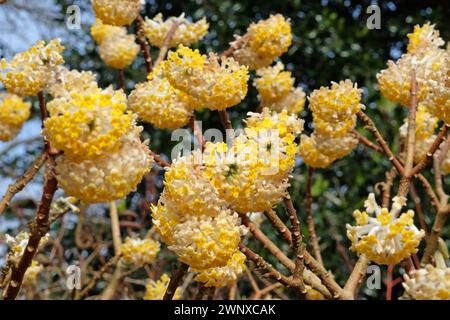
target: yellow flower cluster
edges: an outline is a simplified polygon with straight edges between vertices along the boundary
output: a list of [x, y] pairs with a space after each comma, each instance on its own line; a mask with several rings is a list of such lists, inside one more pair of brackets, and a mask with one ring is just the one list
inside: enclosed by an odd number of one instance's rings
[[223, 110], [239, 103], [246, 96], [247, 92], [248, 71], [245, 66], [241, 66], [231, 58], [224, 58], [219, 61], [217, 55], [211, 53], [208, 58], [204, 55], [201, 55], [198, 50], [192, 50], [180, 44], [176, 52], [169, 52], [168, 60], [164, 64], [167, 78], [172, 86], [180, 90], [193, 97], [199, 101], [200, 107], [204, 107], [213, 110]]
[[127, 237], [121, 247], [122, 261], [129, 265], [140, 266], [153, 263], [155, 261], [156, 257], [160, 250], [160, 243], [151, 239], [144, 239]]
[[404, 297], [407, 299], [422, 300], [450, 300], [450, 268], [445, 267], [443, 268], [435, 267], [431, 265], [428, 265], [423, 268], [414, 270], [409, 274], [404, 274], [404, 281], [402, 284], [405, 289]]
[[61, 54], [64, 48], [60, 43], [60, 39], [54, 39], [47, 44], [43, 41], [39, 41], [36, 45], [32, 47], [27, 51], [19, 53], [8, 63], [4, 58], [0, 62], [0, 79], [9, 92], [21, 96], [30, 96], [35, 95], [44, 89], [48, 80], [48, 75], [54, 67], [64, 62]]
[[197, 106], [197, 102], [188, 95], [181, 91], [174, 88], [167, 79], [162, 68], [156, 67], [148, 77], [148, 81], [137, 85], [130, 95], [128, 101], [128, 105], [129, 109], [136, 113], [142, 120], [152, 123], [155, 127], [163, 129], [174, 129], [182, 127], [188, 124], [193, 113], [193, 109]]
[[120, 26], [128, 25], [132, 23], [138, 16], [141, 8], [141, 0], [92, 0], [92, 5], [96, 16], [106, 23], [111, 25]]
[[[153, 221], [164, 242], [168, 245], [170, 250], [174, 251], [182, 262], [186, 263], [196, 272], [214, 275], [215, 271], [210, 269], [222, 267], [236, 263], [231, 261], [238, 251], [238, 247], [241, 237], [245, 232], [245, 228], [240, 225], [240, 220], [237, 214], [228, 209], [226, 202], [219, 197], [218, 193], [205, 174], [201, 161], [201, 154], [197, 151], [190, 155], [179, 158], [174, 161], [165, 176], [165, 188], [157, 205], [152, 208]], [[211, 279], [215, 286], [222, 286], [227, 284], [226, 278], [222, 281]], [[198, 278], [202, 281], [208, 282], [207, 276]], [[237, 272], [242, 272], [241, 268], [233, 268]]]
[[86, 71], [70, 70], [62, 66], [57, 66], [52, 72], [50, 76], [49, 81], [47, 85], [46, 90], [49, 94], [56, 98], [66, 96], [70, 96], [71, 93], [88, 91], [91, 86], [96, 87], [96, 76], [90, 71]]
[[[428, 113], [428, 109], [422, 104], [420, 104], [416, 112], [416, 138], [415, 143], [414, 162], [417, 163], [426, 157], [429, 149], [437, 136], [434, 133], [434, 132], [438, 124], [439, 119]], [[406, 119], [405, 122], [400, 128], [400, 136], [405, 142], [407, 137], [407, 133], [408, 125]]]
[[[23, 254], [28, 243], [29, 239], [29, 233], [27, 232], [21, 232], [14, 237], [13, 237], [8, 234], [5, 235], [6, 240], [6, 244], [7, 244], [9, 248], [9, 252], [12, 256], [14, 258], [20, 258]], [[47, 242], [49, 238], [49, 234], [48, 233], [43, 237], [42, 237], [40, 242], [39, 244], [39, 248], [42, 248]]]
[[[146, 292], [143, 298], [145, 300], [162, 300], [166, 291], [170, 281], [170, 277], [166, 274], [164, 273], [160, 278], [160, 279], [156, 281], [152, 280], [149, 280], [146, 285]], [[181, 292], [181, 288], [180, 287], [176, 289], [176, 290], [173, 297], [173, 300], [178, 300], [182, 298]]]
[[96, 43], [99, 45], [105, 41], [108, 37], [114, 36], [118, 36], [122, 37], [127, 35], [127, 29], [124, 27], [116, 26], [103, 23], [103, 21], [97, 18], [91, 28], [91, 34]]
[[262, 107], [266, 107], [272, 110], [279, 112], [284, 109], [291, 113], [297, 114], [303, 110], [305, 102], [305, 92], [299, 87], [294, 89], [294, 78], [291, 77], [291, 72], [284, 71], [284, 65], [279, 61], [275, 66], [258, 69], [256, 73], [258, 77], [254, 81], [254, 85], [257, 89], [259, 94], [258, 97]]
[[303, 121], [298, 119], [295, 115], [289, 115], [284, 109], [281, 113], [271, 112], [266, 108], [260, 113], [249, 113], [250, 117], [246, 120], [247, 126], [245, 133], [238, 136], [233, 142], [233, 146], [229, 148], [225, 143], [207, 143], [205, 148], [204, 161], [206, 168], [206, 173], [222, 198], [226, 200], [233, 209], [242, 214], [254, 211], [267, 211], [282, 200], [289, 185], [288, 179], [295, 163], [295, 156], [298, 150], [295, 139], [303, 129]]
[[447, 50], [447, 56], [445, 59], [444, 65], [439, 67], [439, 70], [435, 74], [435, 79], [428, 79], [426, 82], [426, 87], [428, 91], [424, 104], [427, 106], [429, 112], [433, 114], [436, 117], [442, 120], [447, 124], [450, 124], [450, 54]]
[[0, 93], [0, 141], [9, 141], [17, 135], [21, 128], [23, 124], [30, 116], [30, 112], [31, 104], [22, 100], [22, 98], [16, 95], [7, 93]]
[[135, 190], [145, 174], [149, 172], [153, 159], [149, 154], [148, 141], [141, 142], [139, 136], [143, 128], [134, 126], [132, 129], [127, 129], [128, 133], [118, 139], [118, 149], [116, 150], [103, 153], [96, 158], [84, 160], [74, 160], [70, 158], [65, 154], [57, 158], [56, 163], [56, 171], [59, 184], [69, 196], [73, 196], [87, 203], [108, 202], [123, 198], [131, 192]]
[[[438, 74], [441, 69], [448, 69], [448, 52], [440, 48], [444, 43], [439, 36], [439, 32], [434, 29], [434, 25], [425, 24], [423, 27], [416, 26], [413, 33], [408, 35], [410, 42], [408, 46], [408, 52], [402, 55], [398, 62], [388, 61], [388, 67], [377, 74], [377, 78], [380, 90], [387, 99], [407, 107], [411, 104], [411, 96], [410, 94], [412, 72], [414, 69], [418, 85], [417, 97], [419, 102], [424, 100], [433, 86], [429, 81], [438, 81]], [[441, 86], [444, 84], [439, 81]]]
[[[376, 203], [375, 196], [372, 192], [365, 203], [366, 211], [355, 210], [353, 214], [356, 220], [357, 226], [353, 226], [347, 225], [347, 235], [352, 243], [351, 249], [361, 254], [365, 255], [372, 261], [379, 264], [396, 264], [408, 257], [413, 253], [417, 252], [419, 243], [425, 234], [423, 230], [418, 230], [415, 226], [413, 221], [414, 211], [410, 210], [408, 212], [400, 214], [402, 208], [406, 203], [406, 198], [402, 197], [394, 197], [392, 207], [390, 211], [386, 208], [382, 208]], [[375, 217], [368, 216], [375, 213]]]
[[151, 45], [161, 48], [168, 33], [174, 23], [178, 23], [178, 26], [173, 36], [168, 44], [168, 48], [176, 47], [180, 44], [188, 46], [197, 42], [207, 34], [209, 26], [205, 18], [201, 19], [196, 22], [191, 22], [185, 18], [183, 13], [180, 17], [170, 17], [164, 21], [162, 14], [158, 13], [153, 19], [146, 18], [144, 28], [145, 34]]
[[48, 103], [47, 107], [49, 112], [50, 117], [45, 120], [45, 124], [44, 133], [51, 143], [53, 147], [64, 151], [66, 157], [75, 161], [95, 158], [104, 153], [117, 151], [120, 146], [119, 139], [130, 130], [133, 119], [132, 114], [124, 113], [126, 109], [126, 95], [121, 91], [114, 91], [111, 87], [105, 90], [99, 88], [94, 84], [86, 90], [73, 90], [69, 95], [56, 98]]
[[323, 168], [329, 166], [332, 162], [349, 154], [358, 144], [358, 140], [351, 132], [356, 123], [356, 113], [364, 107], [360, 102], [361, 98], [362, 90], [358, 88], [348, 79], [339, 83], [333, 82], [331, 88], [322, 87], [318, 90], [314, 90], [309, 98], [310, 108], [313, 114], [314, 133], [310, 136], [302, 135], [300, 147], [300, 153], [305, 163], [312, 167], [319, 168]]
[[44, 267], [43, 265], [38, 263], [37, 261], [33, 260], [31, 264], [26, 271], [24, 275], [23, 281], [23, 285], [27, 286], [33, 285], [37, 280], [39, 274], [43, 271]]
[[235, 41], [230, 46], [238, 48], [233, 55], [237, 61], [241, 64], [248, 66], [250, 70], [254, 70], [271, 65], [273, 60], [280, 56], [287, 51], [292, 41], [292, 33], [290, 21], [279, 14], [271, 15], [268, 19], [253, 23], [249, 27], [245, 35], [241, 37], [237, 37]]

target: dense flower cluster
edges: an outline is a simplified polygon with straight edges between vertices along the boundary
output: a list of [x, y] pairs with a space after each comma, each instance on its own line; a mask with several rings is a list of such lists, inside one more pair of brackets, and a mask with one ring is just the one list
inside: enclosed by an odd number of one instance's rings
[[120, 26], [128, 25], [132, 23], [138, 16], [141, 8], [141, 0], [92, 0], [92, 4], [95, 14], [99, 18], [104, 22], [111, 25]]
[[258, 77], [254, 79], [254, 84], [257, 89], [259, 94], [258, 97], [262, 107], [266, 107], [272, 110], [280, 112], [284, 109], [291, 113], [297, 114], [303, 110], [305, 102], [305, 94], [302, 88], [294, 88], [294, 78], [291, 77], [291, 72], [287, 71], [284, 71], [284, 65], [280, 62], [273, 66], [259, 69], [256, 73]]
[[450, 268], [445, 267], [441, 268], [428, 265], [425, 267], [420, 269], [414, 270], [409, 274], [404, 274], [404, 281], [402, 284], [405, 289], [404, 297], [407, 299], [422, 300], [450, 300]]
[[272, 63], [274, 59], [280, 56], [287, 51], [292, 41], [292, 33], [290, 21], [286, 19], [280, 14], [271, 15], [268, 19], [253, 23], [249, 27], [245, 35], [237, 38], [231, 45], [238, 48], [233, 55], [238, 62], [249, 67], [249, 69], [253, 70], [268, 66]]
[[442, 120], [447, 124], [450, 124], [450, 54], [448, 50], [444, 65], [440, 67], [435, 73], [435, 78], [427, 79], [426, 86], [428, 93], [424, 102], [428, 109], [428, 111], [436, 117]]
[[289, 176], [295, 163], [295, 158], [298, 148], [295, 139], [303, 128], [303, 121], [298, 119], [295, 115], [289, 115], [285, 109], [282, 113], [270, 112], [267, 108], [261, 113], [249, 113], [250, 117], [246, 120], [247, 126], [244, 133], [237, 137], [230, 148], [224, 143], [207, 143], [205, 148], [204, 161], [207, 174], [222, 198], [226, 200], [233, 209], [240, 213], [269, 210], [281, 200], [286, 194]]
[[219, 59], [216, 54], [211, 53], [209, 57], [200, 54], [198, 50], [192, 50], [180, 44], [176, 52], [170, 52], [167, 60], [164, 64], [167, 78], [172, 86], [190, 95], [199, 101], [199, 106], [214, 110], [223, 110], [239, 103], [246, 96], [247, 92], [248, 71], [245, 66], [241, 66], [231, 58], [227, 58]]
[[116, 26], [103, 23], [101, 19], [96, 18], [95, 22], [91, 27], [91, 34], [96, 43], [99, 45], [105, 41], [108, 37], [114, 36], [118, 36], [122, 37], [126, 35], [128, 30], [124, 27]]
[[0, 93], [0, 141], [9, 141], [17, 135], [21, 128], [23, 124], [28, 118], [30, 116], [30, 112], [31, 104], [22, 100], [22, 98], [16, 95], [7, 93]]
[[66, 96], [70, 96], [71, 93], [82, 92], [88, 90], [94, 84], [95, 88], [96, 76], [90, 71], [86, 71], [70, 70], [62, 66], [57, 66], [52, 72], [50, 76], [49, 80], [47, 84], [46, 91], [52, 96], [56, 98]]
[[162, 14], [158, 13], [153, 19], [146, 18], [144, 28], [145, 34], [151, 45], [161, 48], [167, 35], [175, 22], [178, 26], [168, 45], [169, 48], [176, 47], [180, 44], [188, 46], [197, 42], [207, 34], [209, 25], [204, 17], [196, 22], [191, 22], [186, 19], [183, 14], [179, 17], [170, 17], [164, 21]]
[[[238, 251], [238, 245], [245, 230], [240, 224], [240, 220], [237, 214], [228, 209], [225, 201], [220, 198], [218, 193], [205, 174], [203, 166], [198, 161], [200, 155], [195, 151], [194, 154], [176, 159], [165, 175], [165, 188], [157, 205], [152, 208], [152, 214], [155, 225], [163, 240], [182, 262], [187, 264], [198, 273], [215, 275], [217, 271], [211, 269], [234, 265], [232, 259]], [[200, 276], [199, 280], [203, 282], [212, 281], [216, 287], [228, 284], [228, 279], [216, 279]], [[234, 267], [236, 277], [238, 272], [242, 272], [242, 268]]]
[[135, 127], [118, 140], [118, 149], [101, 155], [96, 158], [84, 160], [75, 161], [65, 154], [59, 157], [56, 161], [56, 171], [59, 184], [67, 194], [78, 198], [86, 203], [90, 203], [107, 202], [123, 198], [134, 190], [145, 174], [149, 172], [153, 159], [149, 154], [148, 141], [141, 142], [139, 137], [142, 127]]
[[193, 113], [193, 109], [197, 106], [197, 101], [183, 92], [172, 87], [163, 71], [160, 67], [156, 67], [148, 77], [148, 81], [137, 85], [130, 95], [128, 101], [128, 105], [129, 109], [136, 113], [142, 120], [152, 123], [155, 127], [165, 129], [175, 129], [187, 125]]
[[[146, 285], [146, 292], [143, 298], [145, 300], [162, 300], [169, 284], [170, 278], [167, 274], [164, 273], [160, 278], [159, 280], [155, 281], [153, 280], [149, 280]], [[181, 293], [181, 288], [177, 288], [172, 299], [174, 300], [178, 300], [182, 298]]]
[[426, 24], [423, 27], [415, 26], [413, 33], [408, 35], [410, 42], [408, 46], [408, 52], [400, 57], [397, 62], [388, 61], [388, 67], [377, 75], [380, 90], [386, 98], [407, 107], [410, 105], [411, 99], [410, 91], [412, 72], [414, 69], [418, 85], [417, 97], [419, 102], [423, 101], [429, 93], [428, 92], [433, 86], [434, 82], [438, 81], [440, 85], [444, 85], [439, 74], [443, 69], [448, 71], [448, 52], [440, 47], [445, 43], [439, 36], [439, 32], [434, 29], [434, 25]]
[[[353, 214], [356, 220], [357, 226], [353, 226], [347, 225], [347, 235], [352, 243], [351, 249], [361, 254], [365, 255], [372, 261], [379, 264], [396, 264], [408, 257], [413, 253], [417, 252], [419, 243], [425, 234], [423, 230], [419, 230], [415, 227], [413, 219], [414, 211], [408, 209], [408, 212], [400, 214], [402, 208], [406, 203], [405, 197], [394, 197], [392, 207], [390, 211], [386, 208], [382, 208], [376, 203], [375, 196], [372, 192], [365, 203], [366, 211], [355, 210]], [[368, 216], [375, 213], [375, 217]]]
[[128, 264], [136, 266], [140, 266], [153, 263], [155, 261], [156, 257], [160, 250], [160, 245], [158, 242], [151, 239], [144, 239], [127, 237], [124, 242], [121, 246], [122, 261]]
[[321, 168], [327, 167], [334, 161], [347, 155], [355, 148], [358, 143], [358, 139], [350, 132], [356, 126], [356, 113], [364, 107], [360, 102], [361, 98], [362, 90], [357, 88], [349, 79], [338, 83], [333, 82], [331, 88], [322, 87], [313, 91], [309, 98], [310, 108], [313, 114], [314, 133], [310, 136], [302, 135], [300, 149], [300, 153], [306, 163], [312, 167]]
[[102, 60], [109, 66], [116, 69], [123, 69], [130, 65], [135, 59], [139, 51], [139, 45], [135, 41], [135, 36], [130, 34], [123, 36], [119, 36], [109, 37], [99, 45], [99, 53]]
[[8, 63], [4, 58], [0, 62], [0, 79], [9, 92], [21, 96], [30, 96], [35, 95], [44, 89], [48, 80], [48, 75], [54, 67], [64, 62], [61, 54], [64, 48], [60, 43], [60, 39], [54, 39], [47, 44], [43, 41], [39, 41], [36, 45], [32, 47], [27, 51], [19, 53]]
[[30, 266], [26, 271], [24, 275], [23, 281], [23, 285], [33, 285], [37, 280], [39, 274], [43, 271], [44, 267], [43, 265], [34, 260], [33, 260]]
[[45, 120], [44, 134], [52, 144], [56, 148], [64, 151], [65, 156], [73, 160], [82, 160], [95, 158], [106, 152], [113, 151], [117, 151], [120, 146], [119, 140], [124, 134], [130, 130], [132, 124], [133, 118], [132, 114], [124, 113], [127, 107], [125, 94], [121, 91], [114, 91], [111, 87], [105, 90], [99, 89], [95, 83], [91, 83], [89, 87], [84, 90], [74, 90], [68, 95], [59, 97], [49, 102], [47, 106], [50, 117]]

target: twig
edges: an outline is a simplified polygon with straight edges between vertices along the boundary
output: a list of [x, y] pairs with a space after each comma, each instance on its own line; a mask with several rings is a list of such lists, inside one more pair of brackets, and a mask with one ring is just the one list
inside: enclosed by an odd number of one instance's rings
[[359, 285], [362, 281], [366, 273], [367, 268], [370, 261], [369, 260], [365, 255], [360, 255], [360, 256], [344, 287], [344, 290], [348, 296], [352, 299], [354, 299], [356, 295]]
[[322, 257], [321, 256], [319, 242], [315, 230], [312, 208], [312, 204], [313, 200], [312, 195], [312, 186], [314, 171], [313, 167], [308, 167], [308, 172], [306, 190], [306, 195], [304, 203], [305, 207], [306, 216], [306, 220], [310, 236], [311, 246], [312, 244], [313, 252], [315, 257], [319, 262], [319, 263], [323, 265]]
[[159, 65], [165, 58], [169, 48], [170, 44], [171, 41], [174, 35], [180, 24], [180, 22], [178, 19], [174, 20], [172, 25], [167, 34], [160, 49], [157, 59], [155, 63], [155, 67]]
[[125, 87], [125, 76], [124, 71], [125, 70], [122, 69], [118, 70], [118, 89], [124, 89]]
[[233, 129], [231, 121], [229, 117], [229, 115], [227, 111], [225, 110], [220, 110], [219, 112], [218, 110], [219, 116], [219, 117], [223, 126], [226, 130], [231, 130]]
[[195, 116], [192, 116], [190, 119], [190, 124], [192, 128], [194, 135], [196, 138], [199, 144], [202, 151], [204, 150], [205, 144], [205, 140], [203, 136], [202, 132], [198, 125], [196, 119], [195, 121]]
[[119, 218], [118, 213], [117, 206], [115, 201], [111, 201], [113, 202], [110, 202], [110, 212], [111, 226], [111, 230], [113, 241], [115, 255], [119, 255], [121, 251], [122, 242], [120, 228]]
[[137, 40], [140, 45], [142, 54], [143, 54], [147, 73], [151, 72], [153, 67], [152, 62], [152, 60], [150, 52], [150, 48], [146, 39], [145, 35], [144, 26], [144, 22], [143, 17], [139, 15], [135, 20], [136, 24], [136, 32]]
[[158, 165], [164, 168], [169, 167], [172, 165], [168, 162], [162, 159], [161, 156], [152, 151], [150, 151], [150, 154]]
[[364, 144], [365, 145], [369, 148], [377, 152], [382, 153], [384, 152], [382, 148], [378, 145], [372, 142], [355, 129], [352, 131], [358, 139], [360, 143]]
[[37, 157], [33, 163], [24, 174], [24, 175], [20, 177], [17, 181], [9, 186], [6, 193], [0, 201], [0, 216], [4, 211], [10, 204], [10, 202], [15, 195], [19, 192], [32, 180], [39, 170], [40, 168], [46, 161], [48, 156], [47, 152], [43, 152]]
[[180, 262], [179, 266], [173, 270], [169, 284], [165, 293], [163, 297], [163, 300], [172, 300], [178, 286], [187, 270], [188, 270], [189, 266], [185, 264]]
[[289, 230], [274, 210], [270, 209], [270, 210], [264, 212], [264, 214], [271, 223], [275, 228], [283, 237], [288, 243], [290, 246], [292, 243], [292, 238], [291, 233]]
[[426, 237], [424, 238], [427, 238], [428, 234], [428, 228], [425, 220], [425, 216], [419, 195], [418, 195], [416, 187], [413, 181], [410, 184], [410, 190], [411, 196], [415, 205], [416, 211], [421, 229], [425, 230]]

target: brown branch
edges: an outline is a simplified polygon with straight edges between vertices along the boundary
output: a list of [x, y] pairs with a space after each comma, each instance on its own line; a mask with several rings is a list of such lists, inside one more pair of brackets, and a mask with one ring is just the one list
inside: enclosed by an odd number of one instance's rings
[[314, 223], [312, 207], [313, 200], [312, 195], [312, 187], [314, 171], [314, 168], [308, 166], [308, 172], [306, 188], [306, 195], [304, 203], [305, 207], [306, 215], [306, 220], [308, 227], [310, 238], [311, 244], [313, 249], [313, 253], [315, 257], [319, 262], [319, 263], [323, 265], [323, 263], [320, 251], [319, 241], [315, 231], [315, 227]]
[[226, 130], [231, 130], [233, 129], [231, 121], [229, 117], [229, 115], [227, 111], [225, 110], [220, 110], [219, 112], [218, 110], [220, 120], [223, 126]]
[[177, 267], [173, 270], [169, 284], [163, 297], [163, 300], [172, 300], [175, 293], [184, 275], [187, 271], [189, 267], [189, 266], [185, 264], [180, 262], [179, 266]]
[[395, 177], [397, 176], [397, 171], [395, 167], [393, 167], [387, 172], [386, 173], [386, 180], [383, 184], [383, 185], [382, 207], [386, 208], [390, 205], [389, 204], [391, 197], [391, 192]]
[[168, 162], [162, 159], [161, 156], [156, 153], [152, 151], [150, 151], [150, 154], [153, 158], [156, 163], [160, 166], [164, 168], [169, 167], [172, 165]]
[[378, 145], [372, 142], [355, 129], [352, 130], [352, 131], [358, 139], [360, 143], [364, 144], [365, 145], [369, 148], [377, 152], [382, 153], [383, 153], [383, 149]]
[[41, 238], [46, 235], [49, 229], [49, 213], [50, 207], [54, 194], [57, 189], [57, 181], [54, 170], [54, 162], [53, 158], [50, 158], [46, 166], [45, 180], [42, 197], [36, 213], [36, 226], [31, 231], [26, 248], [17, 266], [12, 269], [11, 279], [4, 295], [4, 300], [12, 300], [16, 298], [19, 292], [26, 271], [31, 264], [34, 257], [38, 249]]
[[430, 183], [426, 178], [426, 177], [421, 174], [419, 174], [415, 176], [422, 184], [429, 197], [431, 202], [436, 209], [438, 210], [440, 205], [439, 202], [439, 200]]
[[174, 35], [180, 24], [180, 22], [177, 18], [176, 20], [174, 20], [172, 25], [167, 34], [160, 49], [157, 59], [155, 63], [155, 67], [157, 66], [164, 60], [169, 49], [170, 43]]
[[143, 18], [139, 15], [135, 20], [136, 24], [136, 36], [137, 40], [140, 45], [142, 54], [144, 58], [147, 74], [151, 72], [153, 67], [152, 62], [152, 60], [150, 52], [150, 48], [145, 36], [144, 26], [144, 22]]
[[370, 261], [369, 260], [365, 255], [360, 255], [360, 256], [357, 262], [344, 287], [344, 291], [345, 291], [349, 298], [354, 299], [357, 293], [357, 290], [359, 286], [366, 274], [366, 271]]
[[205, 140], [202, 133], [201, 129], [199, 127], [195, 118], [195, 116], [192, 116], [190, 119], [190, 124], [193, 131], [193, 133], [197, 140], [203, 152], [205, 145]]
[[425, 216], [421, 202], [421, 200], [419, 196], [415, 185], [413, 181], [411, 181], [410, 186], [410, 193], [413, 201], [415, 205], [416, 211], [420, 226], [425, 232], [426, 236], [425, 238], [427, 237], [428, 233], [428, 228], [425, 220]]
[[292, 237], [291, 233], [287, 227], [279, 217], [275, 211], [271, 209], [263, 213], [275, 228], [283, 237], [288, 243], [291, 247], [292, 243]]
[[421, 262], [422, 266], [427, 264], [431, 262], [431, 258], [436, 251], [438, 247], [438, 241], [442, 230], [445, 224], [447, 218], [450, 213], [450, 208], [447, 204], [445, 207], [440, 208], [436, 215], [434, 223], [429, 236], [427, 240], [427, 244]]
[[10, 206], [10, 202], [15, 195], [19, 192], [32, 180], [46, 160], [48, 156], [47, 152], [44, 152], [38, 156], [33, 163], [23, 175], [14, 183], [9, 186], [6, 193], [0, 201], [0, 216], [6, 208]]
[[125, 87], [125, 76], [124, 71], [125, 70], [122, 69], [118, 70], [118, 89], [124, 89]]

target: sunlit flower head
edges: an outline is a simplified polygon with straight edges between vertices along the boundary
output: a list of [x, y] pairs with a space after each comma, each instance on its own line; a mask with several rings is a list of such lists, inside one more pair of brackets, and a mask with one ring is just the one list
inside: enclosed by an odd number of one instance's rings
[[309, 136], [305, 135], [301, 135], [300, 150], [300, 154], [304, 162], [309, 166], [315, 168], [324, 168], [329, 166], [336, 159], [326, 155], [318, 150], [317, 143], [316, 139], [314, 135]]
[[198, 50], [192, 50], [180, 44], [176, 52], [169, 52], [168, 60], [164, 63], [166, 75], [172, 86], [190, 95], [199, 101], [200, 107], [204, 107], [213, 110], [223, 110], [237, 104], [244, 99], [247, 93], [248, 70], [245, 66], [241, 66], [231, 58], [218, 59], [217, 55], [211, 53], [208, 58], [204, 55], [201, 55]]
[[123, 36], [117, 36], [107, 37], [99, 46], [99, 53], [102, 60], [109, 66], [116, 69], [123, 69], [130, 65], [135, 59], [139, 51], [139, 45], [135, 41], [135, 35], [130, 34]]
[[38, 278], [39, 274], [44, 270], [44, 266], [43, 265], [38, 263], [37, 261], [33, 260], [31, 264], [27, 269], [24, 275], [23, 282], [21, 283], [25, 286], [29, 286], [35, 284]]
[[284, 66], [280, 61], [277, 64], [273, 66], [260, 69], [256, 71], [257, 76], [254, 80], [254, 85], [258, 91], [259, 95], [258, 97], [264, 104], [273, 102], [279, 100], [290, 92], [293, 88], [294, 82], [294, 78], [291, 77], [291, 72], [287, 71], [284, 71]]
[[91, 34], [93, 38], [98, 45], [102, 43], [109, 37], [115, 37], [113, 36], [121, 37], [126, 36], [128, 30], [124, 27], [116, 26], [103, 23], [100, 19], [97, 18], [91, 28]]
[[423, 230], [419, 230], [415, 227], [413, 219], [414, 215], [414, 211], [410, 210], [405, 213], [400, 213], [402, 208], [406, 202], [405, 197], [394, 197], [391, 211], [386, 208], [382, 208], [376, 203], [375, 196], [372, 192], [365, 203], [366, 211], [355, 210], [353, 214], [356, 220], [357, 225], [353, 226], [347, 225], [347, 235], [352, 243], [351, 249], [361, 254], [365, 255], [372, 261], [378, 264], [396, 264], [407, 258], [412, 254], [417, 252], [419, 243], [425, 234]]
[[416, 25], [414, 27], [414, 31], [408, 34], [409, 42], [407, 49], [407, 53], [415, 54], [432, 49], [436, 49], [444, 45], [445, 43], [439, 35], [439, 31], [434, 28], [436, 26], [428, 22], [422, 26]]
[[156, 257], [160, 250], [160, 243], [151, 239], [144, 239], [127, 237], [121, 247], [122, 260], [127, 264], [138, 266], [142, 266], [146, 264], [150, 264], [155, 261]]
[[435, 74], [434, 79], [428, 79], [425, 86], [428, 90], [424, 104], [429, 112], [439, 119], [444, 121], [446, 124], [450, 124], [450, 51], [447, 51], [447, 55], [445, 59], [445, 64], [439, 67], [439, 70]]
[[91, 87], [97, 88], [96, 76], [90, 71], [86, 71], [70, 70], [62, 66], [59, 66], [53, 69], [48, 83], [46, 87], [47, 92], [54, 97], [70, 96], [71, 93], [82, 92], [89, 90], [90, 86]]
[[[166, 291], [170, 281], [170, 277], [165, 273], [156, 281], [149, 279], [146, 285], [146, 290], [145, 294], [143, 298], [145, 300], [162, 300]], [[181, 293], [181, 287], [177, 288], [174, 295], [172, 299], [174, 300], [178, 300], [182, 298]]]
[[207, 34], [209, 26], [205, 18], [203, 18], [195, 22], [191, 22], [185, 18], [183, 13], [180, 17], [170, 17], [165, 20], [164, 21], [161, 12], [152, 19], [146, 18], [144, 28], [145, 34], [151, 45], [161, 48], [167, 35], [175, 22], [179, 24], [168, 45], [169, 48], [175, 47], [181, 44], [189, 46], [197, 42]]
[[404, 281], [402, 284], [405, 290], [404, 298], [416, 300], [450, 300], [450, 268], [440, 268], [428, 265], [423, 268], [411, 271], [410, 273], [404, 275]]
[[31, 104], [25, 101], [20, 97], [16, 95], [7, 93], [0, 93], [0, 141], [8, 141], [15, 137], [21, 129], [24, 122], [29, 118], [30, 114]]
[[22, 96], [33, 96], [43, 90], [49, 79], [48, 75], [54, 67], [63, 63], [64, 61], [61, 55], [64, 48], [60, 43], [60, 39], [55, 39], [46, 44], [41, 40], [27, 51], [16, 54], [9, 63], [4, 58], [0, 62], [0, 80], [9, 92]]
[[105, 23], [111, 25], [122, 26], [131, 24], [138, 16], [141, 8], [141, 0], [92, 0], [92, 5], [96, 16], [100, 19]]

